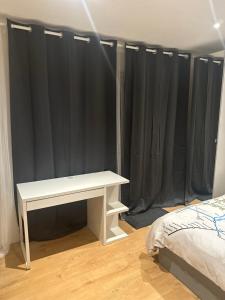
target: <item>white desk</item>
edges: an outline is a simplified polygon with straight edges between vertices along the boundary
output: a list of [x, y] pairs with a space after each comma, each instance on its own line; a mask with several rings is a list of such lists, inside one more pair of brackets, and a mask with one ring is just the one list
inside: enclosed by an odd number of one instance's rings
[[127, 235], [118, 225], [118, 214], [126, 211], [129, 209], [119, 201], [119, 185], [128, 183], [128, 180], [110, 171], [101, 172], [53, 179], [17, 184], [19, 220], [21, 248], [25, 259], [27, 269], [30, 269], [30, 257], [29, 238], [27, 216], [28, 211], [59, 205], [88, 199], [87, 203], [88, 227], [104, 245], [119, 239], [126, 237]]

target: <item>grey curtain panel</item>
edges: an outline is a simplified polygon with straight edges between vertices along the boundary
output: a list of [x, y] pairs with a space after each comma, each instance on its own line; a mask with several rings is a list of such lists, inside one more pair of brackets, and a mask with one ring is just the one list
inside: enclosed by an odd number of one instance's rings
[[[116, 41], [113, 41], [113, 46], [101, 45], [97, 37], [88, 35], [90, 42], [74, 40], [74, 32], [70, 32], [60, 29], [63, 34], [63, 38], [44, 34], [44, 27], [37, 25], [29, 25], [33, 28], [31, 32], [11, 28], [11, 22], [8, 20], [11, 99], [12, 143], [13, 157], [13, 170], [15, 184], [25, 182], [106, 170], [116, 171]], [[77, 203], [41, 210], [29, 213], [30, 233], [31, 239], [36, 240], [50, 239], [55, 238], [80, 228], [86, 225], [86, 203], [82, 201]]]
[[[173, 205], [184, 202], [185, 193], [186, 171], [187, 131], [188, 100], [189, 94], [190, 57], [179, 56], [176, 50], [164, 49], [158, 48], [156, 53], [146, 51], [146, 47], [140, 44], [138, 52], [132, 49], [126, 49], [125, 58], [125, 94], [123, 106], [124, 110], [122, 125], [123, 138], [122, 145], [122, 174], [126, 177], [130, 179], [130, 184], [122, 189], [122, 201], [129, 206], [130, 214], [136, 215], [144, 212], [154, 207], [162, 207], [168, 205]], [[165, 51], [172, 52], [172, 55], [164, 54]]]
[[208, 57], [203, 58], [197, 57], [194, 62], [193, 92], [192, 95], [189, 141], [187, 184], [187, 199], [191, 200], [192, 198], [206, 199], [210, 198], [212, 194], [216, 149], [219, 113], [220, 106], [221, 90], [223, 71], [223, 59]]

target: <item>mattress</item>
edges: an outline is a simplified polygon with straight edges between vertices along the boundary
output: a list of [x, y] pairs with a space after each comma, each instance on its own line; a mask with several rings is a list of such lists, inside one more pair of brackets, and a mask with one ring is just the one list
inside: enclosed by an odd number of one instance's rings
[[165, 215], [156, 220], [151, 227], [147, 239], [147, 245], [148, 253], [151, 255], [155, 254], [159, 248], [167, 248], [180, 257], [193, 267], [203, 274], [217, 285], [223, 290], [225, 291], [225, 194], [224, 196], [210, 200], [205, 201], [199, 204], [187, 206]]

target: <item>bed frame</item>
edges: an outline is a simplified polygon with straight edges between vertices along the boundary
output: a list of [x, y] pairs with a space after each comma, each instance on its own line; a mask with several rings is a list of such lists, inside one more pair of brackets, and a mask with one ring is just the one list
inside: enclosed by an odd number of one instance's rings
[[158, 259], [160, 264], [182, 282], [195, 294], [202, 300], [225, 300], [225, 291], [224, 291], [214, 283], [194, 268], [187, 263], [181, 258], [176, 255], [166, 248], [164, 248], [159, 250]]

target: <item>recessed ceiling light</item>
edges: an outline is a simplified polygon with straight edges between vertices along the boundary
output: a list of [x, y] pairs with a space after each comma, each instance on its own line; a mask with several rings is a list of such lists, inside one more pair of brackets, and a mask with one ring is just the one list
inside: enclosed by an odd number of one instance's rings
[[213, 26], [215, 29], [219, 29], [221, 25], [221, 23], [220, 22], [216, 22]]

